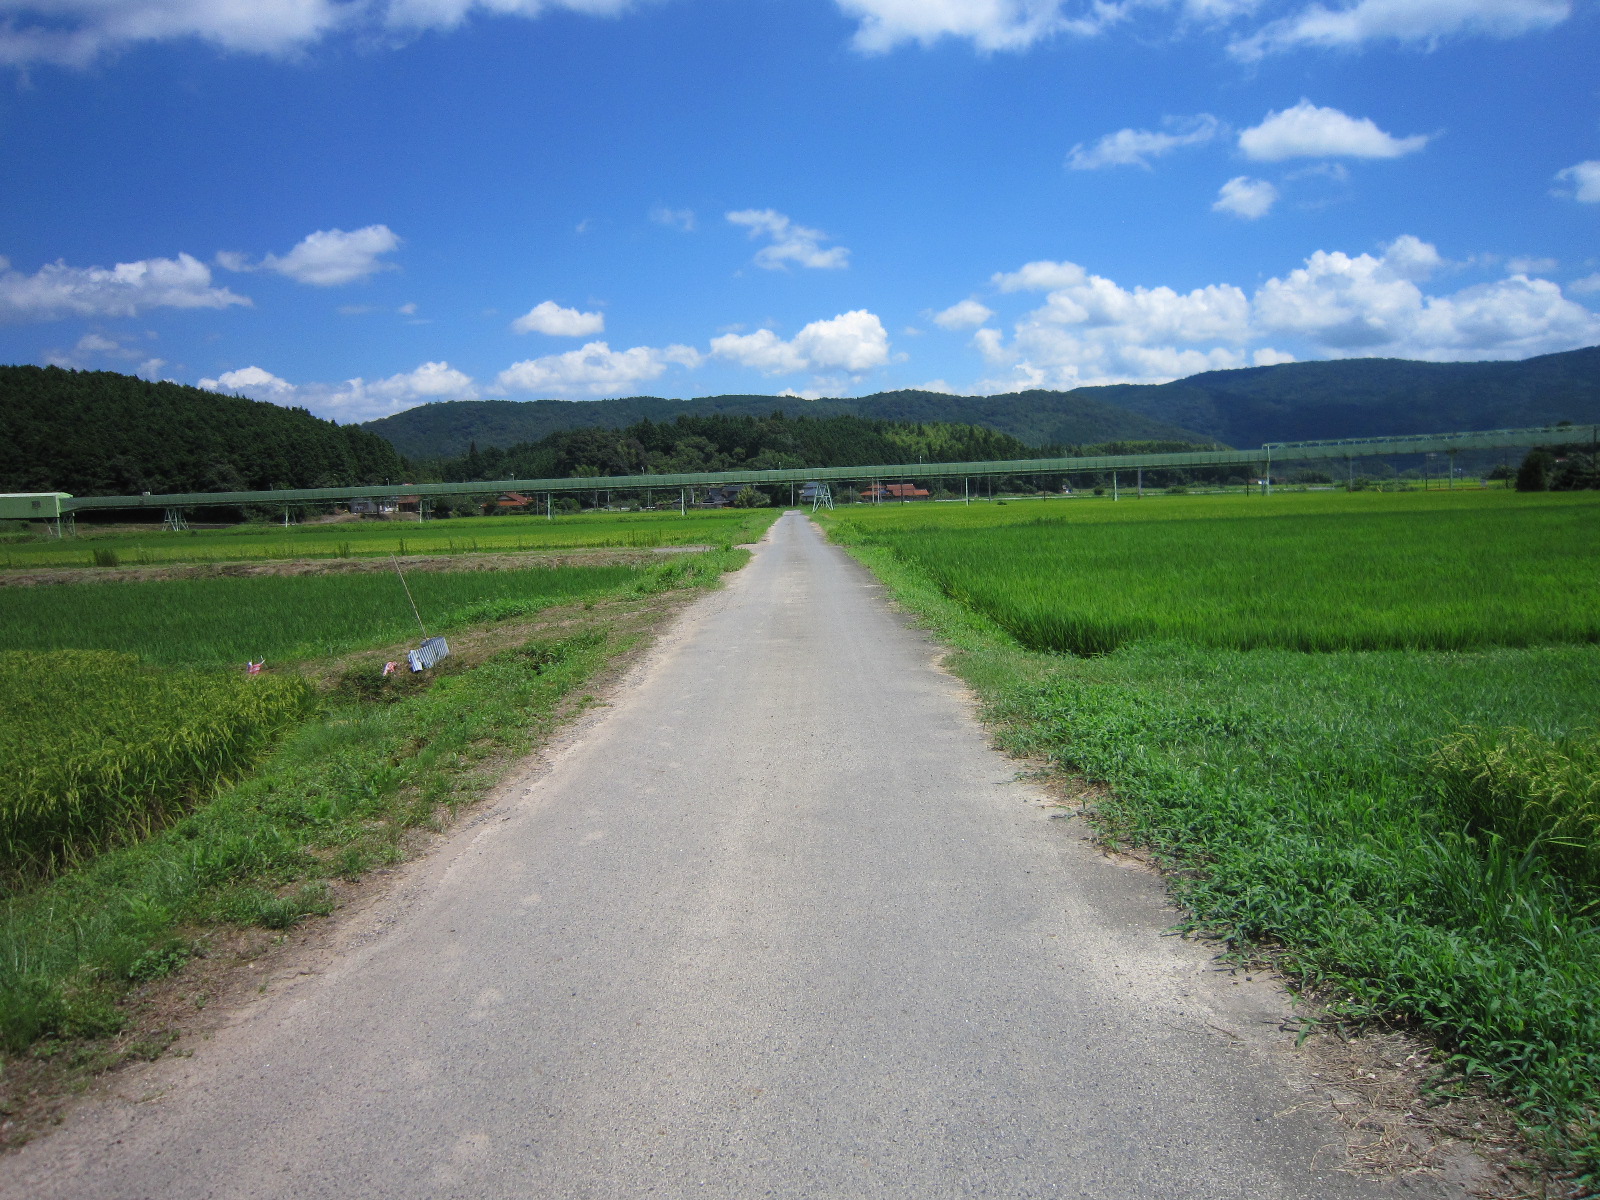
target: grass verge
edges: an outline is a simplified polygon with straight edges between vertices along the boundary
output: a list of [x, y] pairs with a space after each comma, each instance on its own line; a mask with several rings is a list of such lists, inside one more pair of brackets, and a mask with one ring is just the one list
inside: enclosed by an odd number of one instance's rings
[[162, 1048], [147, 1035], [125, 1045], [114, 1041], [130, 1017], [125, 1000], [132, 989], [180, 969], [187, 960], [240, 926], [280, 930], [331, 909], [338, 883], [407, 857], [425, 832], [442, 828], [501, 779], [507, 763], [524, 754], [586, 700], [581, 692], [612, 659], [643, 644], [679, 599], [745, 564], [748, 551], [725, 549], [678, 559], [648, 572], [625, 594], [469, 632], [443, 671], [374, 688], [349, 685], [382, 665], [384, 649], [340, 663], [318, 676], [328, 691], [322, 715], [291, 733], [257, 771], [142, 842], [114, 849], [28, 893], [7, 897], [0, 906], [0, 1144], [15, 1145], [39, 1124], [28, 1111], [123, 1057], [148, 1057]]
[[[1600, 1173], [1600, 936], [1589, 870], [1593, 796], [1572, 782], [1573, 764], [1589, 761], [1600, 680], [1600, 650], [1591, 646], [1312, 654], [1145, 642], [1090, 659], [1025, 650], [991, 619], [951, 598], [934, 578], [884, 545], [850, 547], [928, 627], [956, 649], [946, 663], [974, 687], [1006, 748], [1105, 785], [1090, 816], [1107, 842], [1141, 847], [1155, 858], [1187, 913], [1184, 926], [1247, 958], [1269, 957], [1298, 987], [1326, 998], [1342, 1019], [1382, 1019], [1428, 1036], [1454, 1081], [1484, 1084], [1511, 1104], [1531, 1142], [1545, 1157], [1549, 1195], [1592, 1196]], [[1463, 740], [1462, 728], [1501, 729], [1523, 727], [1527, 738]]]

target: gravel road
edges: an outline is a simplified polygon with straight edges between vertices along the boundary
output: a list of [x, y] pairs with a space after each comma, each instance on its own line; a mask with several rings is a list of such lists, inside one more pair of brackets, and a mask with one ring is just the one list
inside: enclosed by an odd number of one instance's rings
[[782, 516], [749, 567], [687, 612], [614, 699], [553, 754], [549, 768], [454, 834], [348, 933], [322, 969], [275, 986], [192, 1052], [121, 1076], [113, 1095], [83, 1105], [61, 1130], [0, 1163], [0, 1197], [143, 1198], [733, 1198], [1336, 1198], [1465, 1195], [1440, 1183], [1375, 1184], [1338, 1172], [1343, 1136], [1308, 1104], [1274, 989], [1217, 972], [1203, 949], [1173, 937], [1158, 880], [1103, 860], [987, 742], [958, 683], [935, 667], [935, 648], [889, 609], [884, 589], [797, 514]]

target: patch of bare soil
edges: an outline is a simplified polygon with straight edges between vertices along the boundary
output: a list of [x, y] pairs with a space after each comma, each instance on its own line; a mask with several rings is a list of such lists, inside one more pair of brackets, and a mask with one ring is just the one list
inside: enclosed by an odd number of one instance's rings
[[[332, 912], [284, 931], [226, 926], [192, 927], [176, 931], [198, 951], [172, 974], [131, 991], [120, 1004], [126, 1020], [122, 1031], [109, 1038], [37, 1046], [24, 1055], [0, 1057], [0, 1157], [58, 1126], [78, 1100], [115, 1085], [122, 1068], [173, 1053], [186, 1055], [195, 1038], [206, 1039], [270, 989], [319, 972], [329, 956], [338, 952], [343, 932], [388, 896], [414, 860], [427, 854], [453, 828], [478, 818], [495, 801], [543, 771], [548, 745], [568, 735], [574, 718], [605, 705], [671, 620], [704, 592], [680, 590], [647, 596], [629, 596], [544, 610], [535, 617], [451, 633], [450, 673], [466, 670], [498, 652], [536, 638], [564, 638], [590, 629], [605, 629], [628, 647], [567, 699], [545, 742], [524, 756], [477, 761], [471, 776], [484, 782], [479, 799], [454, 811], [437, 810], [431, 827], [408, 830], [400, 845], [406, 862], [372, 871], [355, 880], [327, 879]], [[404, 650], [400, 644], [305, 666], [306, 673], [327, 687], [349, 671], [375, 667]]]
[[[287, 576], [349, 574], [393, 570], [389, 557], [373, 558], [327, 558], [103, 568], [55, 568], [0, 570], [0, 586], [34, 586], [55, 584], [146, 581], [226, 577]], [[399, 560], [407, 571], [488, 571], [573, 566], [639, 565], [655, 561], [660, 554], [704, 551], [706, 546], [645, 549], [584, 549], [441, 555], [407, 555]]]

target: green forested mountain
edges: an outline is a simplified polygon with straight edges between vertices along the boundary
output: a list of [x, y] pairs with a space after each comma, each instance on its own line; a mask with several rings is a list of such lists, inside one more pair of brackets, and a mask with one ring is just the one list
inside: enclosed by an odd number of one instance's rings
[[[470, 448], [466, 455], [428, 465], [446, 481], [458, 481], [710, 471], [742, 467], [765, 469], [926, 462], [988, 461], [1038, 456], [1041, 451], [1010, 435], [979, 426], [870, 420], [850, 415], [792, 417], [776, 410], [764, 416], [681, 415], [671, 422], [642, 421], [618, 430], [591, 427], [558, 431], [539, 440], [506, 447]], [[1051, 446], [1045, 453], [1071, 453], [1076, 447]]]
[[341, 426], [297, 409], [114, 373], [64, 370], [56, 367], [0, 366], [0, 407], [6, 435], [0, 441], [0, 491], [64, 491], [79, 495], [242, 490], [397, 482], [407, 473], [401, 458], [387, 441], [356, 426]]
[[1541, 425], [1563, 420], [1585, 423], [1600, 420], [1600, 346], [1516, 362], [1428, 363], [1389, 359], [1325, 361], [1207, 373], [1162, 385], [1126, 385], [968, 397], [918, 391], [887, 392], [855, 399], [803, 399], [763, 396], [721, 396], [682, 401], [645, 397], [595, 401], [469, 401], [429, 404], [366, 425], [410, 457], [429, 458], [462, 454], [473, 441], [481, 449], [537, 441], [556, 430], [586, 427], [619, 429], [644, 419], [659, 423], [683, 415], [765, 415], [777, 409], [788, 414], [985, 425], [1033, 445], [1101, 443], [1116, 440], [1209, 440], [1250, 448], [1265, 442]]
[[1429, 363], [1394, 359], [1362, 359], [1300, 363], [1207, 373], [1155, 387], [1130, 385], [1091, 389], [1099, 399], [1152, 418], [1177, 423], [1234, 446], [1258, 446], [1265, 442], [1537, 426], [1568, 420], [1582, 425], [1600, 420], [1600, 346], [1512, 362]]
[[897, 391], [854, 399], [727, 395], [683, 401], [649, 397], [588, 401], [462, 401], [427, 404], [363, 426], [385, 437], [410, 459], [432, 459], [463, 454], [472, 443], [482, 449], [536, 442], [557, 431], [585, 427], [619, 429], [647, 420], [657, 424], [674, 422], [678, 417], [726, 416], [765, 417], [774, 412], [818, 418], [849, 416], [902, 422], [982, 425], [1004, 432], [1030, 445], [1098, 443], [1115, 440], [1208, 440], [1190, 430], [1075, 394], [1032, 392], [986, 397], [961, 397], [922, 391]]

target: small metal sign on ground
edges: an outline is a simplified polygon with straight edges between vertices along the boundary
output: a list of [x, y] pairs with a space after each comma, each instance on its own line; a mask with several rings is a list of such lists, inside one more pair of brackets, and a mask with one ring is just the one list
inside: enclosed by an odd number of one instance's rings
[[419, 672], [433, 666], [440, 660], [448, 656], [450, 652], [444, 636], [436, 636], [425, 639], [419, 649], [407, 651], [407, 658], [412, 672]]

